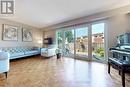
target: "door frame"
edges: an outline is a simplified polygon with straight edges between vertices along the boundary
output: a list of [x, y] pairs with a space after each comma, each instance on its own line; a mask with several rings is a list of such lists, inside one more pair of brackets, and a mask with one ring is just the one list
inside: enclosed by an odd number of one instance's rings
[[74, 30], [74, 54], [72, 55], [66, 55], [64, 54], [65, 50], [64, 52], [65, 48], [65, 43], [63, 42], [63, 46], [62, 44], [63, 48], [63, 56], [68, 57], [74, 58], [75, 60], [75, 31], [74, 27], [71, 27], [67, 29], [68, 28], [66, 28], [62, 30], [63, 34], [63, 40], [64, 42], [65, 40], [65, 31], [72, 30]]
[[[100, 20], [102, 21], [97, 21], [89, 23], [91, 24], [91, 40], [92, 40], [92, 25], [102, 23], [106, 24], [104, 26], [104, 47], [105, 51], [104, 49], [104, 56], [105, 54], [104, 58], [106, 59], [102, 60], [94, 60], [95, 61], [100, 62], [107, 63], [108, 55], [108, 35], [107, 31], [108, 33], [107, 25], [107, 21], [105, 20]], [[92, 46], [91, 47], [91, 56], [92, 54]], [[92, 61], [93, 61], [93, 57], [91, 57]], [[92, 41], [91, 41], [91, 45], [92, 45]]]
[[[89, 53], [89, 48], [90, 50], [89, 44], [89, 40], [87, 44], [88, 46], [88, 50], [87, 48], [88, 52], [87, 54], [88, 56], [87, 57], [79, 56], [76, 55], [76, 50], [73, 51], [75, 51], [74, 58], [77, 59], [84, 60], [91, 61], [91, 59]], [[87, 34], [88, 37], [88, 41], [90, 37], [89, 32], [89, 24], [85, 24], [83, 28], [86, 27], [87, 27], [87, 32], [88, 36]], [[79, 29], [76, 27], [74, 27], [75, 35], [75, 48], [73, 49], [76, 49], [76, 29]], [[82, 28], [82, 27], [81, 26], [81, 28]]]
[[[94, 21], [87, 23], [86, 22], [86, 27], [88, 27], [88, 31], [87, 29], [88, 33], [88, 58], [80, 58], [80, 56], [77, 57], [76, 54], [76, 49], [75, 51], [76, 47], [76, 41], [75, 43], [76, 39], [75, 37], [76, 37], [75, 31], [76, 33], [76, 29], [75, 26], [73, 26], [67, 29], [68, 28], [58, 29], [55, 31], [61, 31], [63, 36], [62, 35], [63, 39], [62, 45], [63, 51], [65, 48], [65, 43], [64, 45], [65, 37], [65, 33], [64, 32], [68, 30], [74, 30], [74, 56], [71, 58], [85, 60], [89, 61], [93, 61], [92, 54], [92, 25], [100, 23], [104, 23], [105, 24], [104, 35], [104, 45], [105, 51], [104, 49], [105, 53], [105, 57], [104, 55], [105, 59], [104, 61], [97, 61], [100, 62], [105, 62], [106, 64], [108, 57], [108, 51], [107, 53], [108, 49], [108, 32], [107, 34], [108, 31], [107, 26], [108, 28], [107, 23], [107, 21], [105, 20], [102, 20], [98, 21]], [[67, 57], [69, 57], [64, 55], [64, 51], [61, 52], [63, 52], [63, 56]]]

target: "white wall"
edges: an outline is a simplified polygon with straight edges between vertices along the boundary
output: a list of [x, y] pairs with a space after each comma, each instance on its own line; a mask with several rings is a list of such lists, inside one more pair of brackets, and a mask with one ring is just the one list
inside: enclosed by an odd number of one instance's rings
[[[34, 27], [33, 27], [23, 24], [16, 22], [3, 19], [0, 19], [0, 47], [8, 47], [23, 46], [37, 46], [41, 45], [37, 42], [40, 40], [42, 40], [42, 34], [41, 30]], [[2, 38], [2, 24], [7, 24], [15, 26], [18, 26], [18, 41], [3, 41]], [[23, 42], [22, 39], [22, 28], [32, 29], [33, 33], [33, 41], [31, 42]]]
[[127, 14], [118, 14], [120, 15], [116, 15], [112, 17], [110, 17], [107, 21], [107, 26], [108, 24], [107, 28], [108, 42], [108, 46], [109, 48], [112, 47], [116, 46], [117, 42], [117, 36], [123, 34], [127, 32], [130, 32], [130, 25], [129, 27], [130, 23], [130, 20], [129, 22], [130, 16]]
[[53, 40], [53, 44], [48, 46], [46, 45], [47, 46], [44, 45], [43, 47], [48, 47], [53, 45], [54, 46], [56, 42], [56, 30], [48, 30], [50, 31], [45, 31], [43, 32], [44, 36], [43, 34], [43, 39], [47, 37], [51, 37]]

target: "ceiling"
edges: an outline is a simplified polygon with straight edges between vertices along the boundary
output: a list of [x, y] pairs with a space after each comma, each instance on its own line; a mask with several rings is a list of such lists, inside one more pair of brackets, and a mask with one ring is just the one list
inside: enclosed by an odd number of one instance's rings
[[6, 17], [10, 20], [16, 21], [19, 22], [32, 26], [39, 28], [47, 27], [48, 26], [62, 22], [77, 18], [93, 14], [95, 13], [104, 11], [120, 7], [130, 4], [130, 0], [15, 0], [15, 13], [13, 17]]

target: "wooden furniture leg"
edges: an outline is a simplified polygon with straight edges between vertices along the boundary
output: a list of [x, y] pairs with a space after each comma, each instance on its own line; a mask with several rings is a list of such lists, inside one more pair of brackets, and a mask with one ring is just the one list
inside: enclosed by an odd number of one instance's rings
[[122, 86], [125, 87], [125, 73], [123, 69], [122, 70], [122, 75], [121, 73], [122, 79]]
[[121, 71], [119, 69], [119, 75], [121, 75]]
[[5, 75], [7, 79], [7, 74], [9, 73], [5, 72]]
[[108, 72], [110, 75], [110, 63], [108, 63]]

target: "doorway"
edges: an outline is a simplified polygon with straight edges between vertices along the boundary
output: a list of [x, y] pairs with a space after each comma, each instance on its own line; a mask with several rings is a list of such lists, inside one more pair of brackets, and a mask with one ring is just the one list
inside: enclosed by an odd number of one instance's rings
[[[105, 58], [106, 49], [105, 51], [106, 48], [105, 43], [106, 39], [105, 41], [105, 31], [106, 25], [105, 27], [105, 22], [96, 22], [98, 23], [93, 23], [87, 24], [84, 26], [77, 26], [61, 29], [60, 28], [57, 32], [57, 40], [58, 44], [57, 42], [59, 48], [63, 50], [62, 51], [63, 56], [79, 59], [90, 60], [103, 61], [107, 60]], [[89, 24], [89, 28], [88, 26]], [[89, 56], [90, 55], [92, 56]]]
[[105, 23], [103, 22], [99, 23], [96, 23], [92, 24], [92, 36], [91, 34], [92, 40], [92, 56], [93, 60], [101, 61], [105, 61]]
[[76, 27], [75, 30], [75, 58], [80, 59], [88, 60], [89, 56], [88, 58], [88, 27], [87, 26], [84, 26], [80, 27]]

